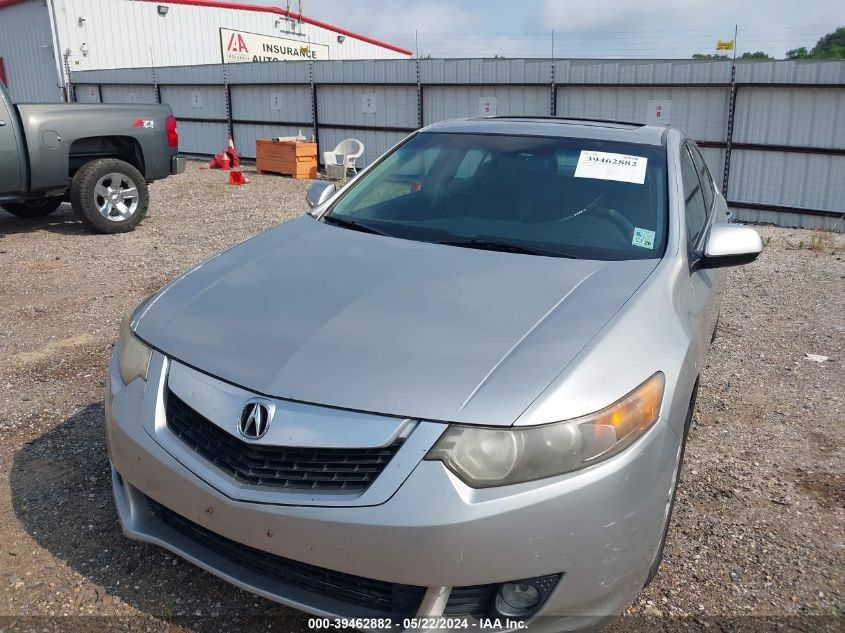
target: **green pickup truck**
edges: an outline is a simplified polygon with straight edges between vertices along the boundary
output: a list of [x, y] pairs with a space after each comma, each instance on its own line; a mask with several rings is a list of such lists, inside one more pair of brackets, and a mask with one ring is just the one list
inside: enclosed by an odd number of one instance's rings
[[169, 106], [154, 104], [147, 105], [13, 104], [4, 86], [0, 82], [0, 207], [14, 215], [27, 218], [43, 217], [55, 211], [62, 202], [69, 201], [76, 215], [89, 227], [104, 234], [130, 231], [143, 219], [148, 207], [148, 183], [184, 171], [186, 161], [178, 155], [178, 137], [176, 120]]

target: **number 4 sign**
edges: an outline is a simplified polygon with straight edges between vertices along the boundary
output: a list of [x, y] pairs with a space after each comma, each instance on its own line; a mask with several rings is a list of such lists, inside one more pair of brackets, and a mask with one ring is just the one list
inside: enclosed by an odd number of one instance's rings
[[647, 106], [646, 123], [653, 125], [666, 125], [670, 124], [672, 101], [664, 99], [665, 100], [649, 100]]

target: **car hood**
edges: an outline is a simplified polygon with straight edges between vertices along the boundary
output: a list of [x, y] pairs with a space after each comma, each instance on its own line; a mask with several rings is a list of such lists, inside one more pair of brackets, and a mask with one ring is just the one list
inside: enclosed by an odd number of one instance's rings
[[555, 258], [460, 248], [367, 234], [325, 224], [307, 216], [264, 233], [206, 261], [165, 288], [147, 304], [134, 324], [138, 336], [165, 354], [219, 378], [267, 396], [390, 415], [475, 424], [511, 425], [625, 302], [655, 268], [657, 260], [609, 262]]

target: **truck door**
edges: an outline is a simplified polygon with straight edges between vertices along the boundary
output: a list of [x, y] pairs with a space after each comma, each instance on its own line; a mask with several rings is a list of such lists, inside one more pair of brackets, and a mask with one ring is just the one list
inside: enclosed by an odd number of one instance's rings
[[12, 104], [4, 87], [0, 84], [0, 194], [19, 192], [22, 188], [21, 178], [22, 174], [22, 167], [21, 163], [22, 155], [19, 136], [20, 130]]

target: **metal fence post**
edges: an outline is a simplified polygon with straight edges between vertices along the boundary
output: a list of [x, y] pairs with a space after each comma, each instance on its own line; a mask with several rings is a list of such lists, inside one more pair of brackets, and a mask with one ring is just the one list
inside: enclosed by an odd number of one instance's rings
[[314, 80], [314, 62], [309, 60], [309, 77], [311, 93], [312, 107], [313, 133], [314, 139], [317, 144], [318, 156], [318, 165], [320, 155], [321, 157], [320, 148], [319, 129], [317, 97], [317, 86]]
[[555, 71], [556, 71], [554, 58], [551, 63], [551, 83], [550, 108], [551, 112], [550, 113], [552, 117], [556, 117], [557, 103], [557, 96], [556, 91], [557, 91]]
[[416, 72], [417, 95], [418, 117], [418, 127], [421, 128], [424, 126], [424, 120], [423, 89], [421, 81], [421, 76], [420, 59], [415, 60]]
[[228, 81], [227, 67], [225, 63], [221, 64], [224, 92], [228, 134], [232, 136], [234, 143], [234, 130], [231, 95], [231, 87]]
[[732, 142], [734, 123], [737, 90], [736, 83], [736, 64], [734, 60], [731, 67], [730, 93], [726, 133], [725, 156], [722, 192], [727, 201], [731, 158]]
[[154, 66], [151, 69], [151, 76], [152, 74], [154, 92], [155, 92], [156, 103], [161, 103], [161, 91], [160, 86], [157, 79], [156, 70]]

